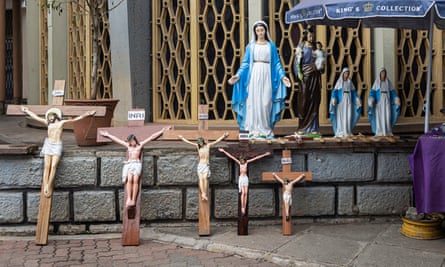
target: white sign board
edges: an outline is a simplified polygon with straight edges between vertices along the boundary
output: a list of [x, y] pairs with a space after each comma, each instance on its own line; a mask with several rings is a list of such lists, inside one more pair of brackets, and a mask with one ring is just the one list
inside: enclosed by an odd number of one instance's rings
[[64, 96], [64, 90], [53, 90], [52, 93], [53, 96]]
[[130, 110], [132, 111], [128, 111], [128, 120], [131, 121], [145, 120], [145, 110]]
[[291, 164], [292, 162], [292, 158], [282, 158], [281, 161], [282, 164]]
[[208, 120], [208, 114], [204, 113], [200, 113], [199, 115], [198, 113], [198, 119], [201, 120]]

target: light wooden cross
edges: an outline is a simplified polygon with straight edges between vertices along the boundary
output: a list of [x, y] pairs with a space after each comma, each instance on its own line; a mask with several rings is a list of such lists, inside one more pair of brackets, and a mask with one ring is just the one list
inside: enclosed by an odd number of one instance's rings
[[[292, 158], [290, 150], [282, 150], [282, 171], [274, 173], [283, 179], [287, 179], [290, 181], [294, 180], [300, 177], [300, 175], [304, 174], [304, 180], [308, 181], [312, 180], [312, 172], [292, 172], [291, 169]], [[291, 211], [291, 207], [289, 205], [289, 215], [286, 219], [286, 212], [284, 203], [284, 199], [283, 197], [282, 208], [282, 224], [283, 230], [282, 228], [283, 235], [292, 235]], [[273, 175], [273, 172], [265, 172], [262, 177], [263, 181], [276, 181]], [[283, 188], [283, 194], [284, 192], [284, 186]]]
[[[178, 140], [178, 136], [181, 136], [188, 140], [195, 140], [200, 137], [202, 137], [209, 141], [212, 140], [216, 140], [220, 137], [227, 132], [229, 135], [223, 140], [238, 140], [238, 130], [208, 130], [208, 105], [198, 105], [198, 129], [192, 130], [174, 130], [168, 131], [163, 134], [163, 140]], [[201, 199], [201, 196], [198, 197], [199, 223], [199, 236], [206, 236], [210, 235], [210, 206], [209, 201], [205, 201]]]
[[[52, 105], [23, 105], [27, 107], [36, 114], [41, 116], [44, 115], [49, 108], [55, 107], [61, 110], [63, 115], [69, 117], [74, 116], [78, 116], [86, 112], [91, 110], [95, 110], [96, 112], [95, 116], [104, 117], [106, 111], [106, 107], [102, 106], [63, 106], [64, 96], [65, 80], [55, 80], [52, 95]], [[23, 116], [26, 115], [22, 112], [21, 107], [22, 105], [7, 105], [7, 115], [19, 115]], [[46, 127], [46, 124], [41, 126]]]
[[[128, 127], [122, 127], [98, 128], [97, 135], [97, 142], [111, 142], [111, 139], [105, 137], [100, 134], [101, 131], [106, 131], [122, 140], [126, 140], [129, 135], [132, 134], [136, 136], [139, 141], [144, 140], [152, 135], [166, 127], [166, 125], [144, 125], [145, 115], [145, 111], [142, 109], [133, 109], [128, 112]], [[143, 174], [142, 171], [139, 180], [139, 188], [135, 206], [129, 207], [125, 205], [129, 197], [127, 193], [127, 187], [132, 185], [125, 183], [124, 194], [123, 216], [122, 221], [123, 221], [122, 234], [122, 246], [136, 246], [140, 244], [140, 216], [141, 194]], [[143, 162], [143, 150], [141, 153], [141, 162]]]
[[199, 105], [198, 110], [198, 129], [188, 130], [179, 129], [173, 130], [168, 131], [164, 133], [162, 139], [165, 140], [178, 140], [178, 135], [182, 135], [185, 138], [191, 140], [195, 140], [200, 137], [204, 137], [208, 140], [215, 140], [226, 132], [230, 133], [224, 140], [238, 141], [238, 136], [239, 130], [208, 130], [208, 105]]
[[[95, 116], [104, 116], [106, 111], [106, 107], [100, 106], [93, 107], [89, 106], [85, 107], [81, 106], [62, 106], [63, 102], [64, 88], [64, 81], [60, 80], [55, 82], [53, 97], [53, 105], [24, 105], [31, 111], [40, 116], [45, 115], [47, 110], [54, 107], [60, 109], [62, 112], [63, 116], [78, 116], [86, 113], [86, 112], [94, 110], [96, 112]], [[42, 177], [42, 184], [36, 230], [36, 238], [35, 243], [38, 245], [46, 245], [48, 240], [48, 235], [50, 218], [52, 201], [52, 196], [46, 197], [44, 193], [44, 177]], [[7, 105], [7, 115], [16, 115], [25, 116], [21, 108], [23, 105]], [[45, 176], [45, 170], [43, 175]], [[42, 124], [42, 126], [47, 126]]]

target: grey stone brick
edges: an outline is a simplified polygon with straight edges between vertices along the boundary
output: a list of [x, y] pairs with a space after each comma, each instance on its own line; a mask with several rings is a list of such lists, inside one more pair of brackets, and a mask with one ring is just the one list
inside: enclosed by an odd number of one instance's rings
[[19, 223], [23, 222], [24, 218], [23, 212], [24, 208], [23, 193], [18, 193], [0, 192], [0, 223]]
[[62, 157], [57, 170], [56, 175], [55, 184], [56, 188], [59, 187], [78, 187], [96, 185], [97, 183], [97, 159], [95, 156], [87, 157], [81, 156], [76, 157]]
[[409, 161], [407, 153], [379, 153], [377, 157], [377, 181], [383, 181], [398, 182], [411, 181], [412, 178], [410, 168]]
[[[100, 178], [101, 176], [101, 186], [123, 186], [122, 179], [122, 175], [123, 163], [125, 159], [125, 152], [122, 155], [114, 157], [109, 156], [105, 156], [101, 157]], [[142, 168], [142, 184], [145, 186], [149, 186], [154, 184], [153, 173], [153, 163], [153, 157], [148, 155], [144, 155], [143, 163]]]
[[338, 215], [354, 215], [354, 187], [352, 186], [342, 186], [338, 187], [338, 194], [337, 211]]
[[324, 152], [313, 152], [308, 155], [308, 170], [313, 173], [313, 182], [335, 182], [358, 181], [371, 181], [374, 177], [374, 157], [373, 153], [330, 152], [322, 151]]
[[[141, 197], [141, 220], [171, 219], [182, 219], [182, 192], [180, 189], [168, 190], [147, 190], [143, 189]], [[123, 217], [124, 197], [124, 191], [119, 191], [119, 215], [121, 222]]]
[[[69, 221], [69, 192], [54, 192], [52, 199], [52, 205], [51, 209], [50, 222], [65, 222]], [[40, 192], [36, 192], [34, 193], [27, 193], [27, 216], [29, 222], [37, 222], [38, 214], [39, 210], [40, 196]]]
[[41, 183], [43, 175], [43, 158], [25, 157], [18, 157], [2, 156], [0, 159], [0, 187], [3, 188], [13, 187], [34, 188], [40, 188]]
[[[179, 189], [172, 189], [170, 190], [143, 190], [141, 197], [141, 220], [171, 219], [182, 219], [182, 212], [183, 208], [182, 201], [182, 191]], [[123, 193], [122, 196], [123, 199]]]
[[79, 222], [112, 221], [116, 220], [115, 205], [115, 193], [112, 191], [81, 191], [73, 193], [74, 209], [74, 218], [75, 222]]
[[231, 180], [231, 170], [230, 166], [227, 161], [227, 159], [214, 157], [212, 156], [210, 160], [210, 165], [211, 175], [209, 179], [209, 183], [213, 185], [215, 184], [222, 185], [226, 184], [230, 184]]
[[85, 224], [63, 224], [59, 226], [58, 231], [59, 234], [70, 235], [79, 234], [83, 234], [87, 233]]
[[214, 214], [216, 218], [236, 218], [238, 215], [237, 210], [238, 212], [238, 189], [215, 189], [215, 197]]
[[[335, 214], [335, 187], [325, 186], [327, 187], [298, 187], [294, 188], [292, 196], [293, 201], [292, 210], [292, 215], [301, 216], [310, 216], [331, 215]], [[280, 205], [282, 205], [281, 202], [281, 193], [280, 196]]]
[[189, 154], [188, 155], [164, 156], [158, 158], [157, 163], [157, 185], [176, 185], [193, 184], [197, 183], [197, 161], [196, 163], [197, 156]]
[[[27, 236], [27, 237], [35, 235], [36, 231], [36, 226], [34, 225], [27, 225], [21, 226], [16, 225], [12, 226], [4, 226], [0, 227], [0, 236], [4, 237], [5, 236]], [[53, 225], [49, 224], [49, 233], [53, 233]]]
[[249, 207], [249, 216], [254, 217], [260, 217], [275, 216], [275, 200], [274, 191], [271, 187], [270, 189], [249, 189], [249, 199], [248, 203]]
[[[181, 155], [161, 157], [157, 160], [158, 177], [157, 184], [162, 185], [174, 185], [172, 184], [188, 185], [197, 183], [198, 179], [197, 170], [197, 156], [189, 154], [187, 155]], [[211, 174], [209, 178], [209, 184], [229, 184], [231, 180], [229, 173], [230, 173], [229, 166], [226, 159], [221, 158], [211, 157], [210, 162], [210, 168]]]
[[357, 186], [357, 206], [361, 215], [396, 215], [401, 214], [405, 207], [412, 206], [412, 187], [409, 186], [407, 186], [370, 185], [372, 186]]
[[120, 223], [117, 223], [113, 224], [93, 224], [89, 225], [89, 233], [93, 234], [112, 233], [121, 233], [122, 231], [122, 224]]
[[187, 188], [186, 193], [186, 219], [191, 220], [195, 220], [199, 218], [198, 195], [198, 189], [196, 188]]

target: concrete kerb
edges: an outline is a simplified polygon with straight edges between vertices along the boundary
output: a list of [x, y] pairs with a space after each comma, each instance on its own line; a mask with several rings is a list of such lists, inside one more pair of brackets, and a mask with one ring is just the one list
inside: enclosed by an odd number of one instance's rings
[[293, 262], [291, 259], [274, 254], [267, 251], [245, 248], [222, 243], [217, 243], [208, 239], [200, 239], [159, 232], [153, 228], [145, 228], [141, 230], [141, 238], [159, 242], [172, 243], [188, 248], [205, 250], [210, 252], [214, 252], [240, 256], [241, 257], [258, 260], [258, 259], [277, 264], [282, 266], [286, 266]]
[[148, 240], [157, 241], [165, 243], [174, 243], [181, 246], [194, 249], [199, 249], [206, 250], [210, 242], [209, 240], [203, 239], [199, 239], [177, 235], [165, 233], [160, 232], [151, 227], [149, 228], [142, 228], [140, 235], [141, 239]]

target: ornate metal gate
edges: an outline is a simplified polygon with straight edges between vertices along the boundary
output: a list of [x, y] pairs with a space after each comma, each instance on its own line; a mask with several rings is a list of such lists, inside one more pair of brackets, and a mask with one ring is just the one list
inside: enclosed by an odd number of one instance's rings
[[231, 0], [220, 1], [178, 0], [170, 1], [153, 1], [153, 116], [155, 121], [174, 121], [182, 123], [197, 123], [197, 104], [204, 103], [209, 104], [209, 119], [220, 122], [233, 120], [234, 116], [230, 105], [231, 89], [226, 87], [226, 82], [230, 76], [234, 74], [242, 56], [242, 49], [244, 45], [245, 6], [245, 1]]
[[[170, 1], [164, 0], [159, 3], [153, 3], [153, 67], [154, 121], [173, 121], [181, 123], [196, 123], [197, 113], [197, 106], [200, 102], [209, 104], [211, 122], [221, 124], [235, 121], [231, 105], [231, 88], [226, 81], [236, 71], [250, 32], [247, 28], [247, 1], [223, 0], [182, 0]], [[316, 26], [316, 38], [324, 44], [327, 54], [327, 67], [323, 76], [322, 101], [320, 109], [320, 123], [329, 125], [328, 100], [343, 67], [349, 67], [355, 84], [364, 106], [360, 122], [367, 123], [367, 98], [374, 79], [373, 75], [371, 35], [372, 29], [359, 27], [354, 29], [329, 26]], [[397, 58], [396, 67], [396, 75], [393, 80], [402, 102], [402, 112], [399, 122], [422, 124], [424, 119], [423, 104], [425, 97], [427, 72], [426, 52], [429, 46], [426, 31], [397, 30], [395, 53]], [[293, 82], [293, 86], [288, 91], [288, 96], [280, 124], [297, 124], [295, 109], [298, 88], [292, 70], [295, 47], [301, 40], [302, 24], [284, 24], [284, 14], [298, 1], [292, 0], [280, 0], [272, 1], [264, 0], [257, 3], [263, 6], [263, 15], [270, 26], [271, 36], [276, 43], [286, 72]], [[438, 67], [434, 68], [432, 79], [432, 119], [438, 119], [442, 116], [439, 111], [444, 106], [443, 89], [443, 32], [436, 30], [433, 65]]]
[[[70, 99], [86, 99], [90, 98], [91, 90], [92, 46], [92, 30], [91, 22], [88, 10], [85, 10], [86, 4], [79, 1], [68, 1], [68, 7], [69, 29], [68, 36], [69, 40], [68, 79], [68, 94]], [[97, 86], [97, 98], [112, 98], [111, 56], [109, 33], [108, 6], [106, 0], [98, 7], [104, 11], [100, 12], [107, 15], [101, 17], [99, 29], [99, 45], [98, 70], [97, 77], [98, 81]]]
[[[398, 30], [396, 34], [397, 46], [395, 52], [397, 56], [397, 66], [396, 73], [397, 77], [395, 85], [402, 103], [401, 110], [401, 115], [399, 122], [424, 123], [424, 103], [426, 102], [427, 74], [429, 62], [428, 61], [428, 53], [430, 45], [428, 37], [428, 31], [412, 30]], [[444, 62], [443, 44], [444, 32], [435, 28], [434, 32], [433, 49], [433, 66], [431, 86], [431, 100], [430, 111], [432, 120], [443, 120], [443, 116], [439, 110], [444, 107], [444, 83], [443, 85], [444, 70], [443, 66]]]

